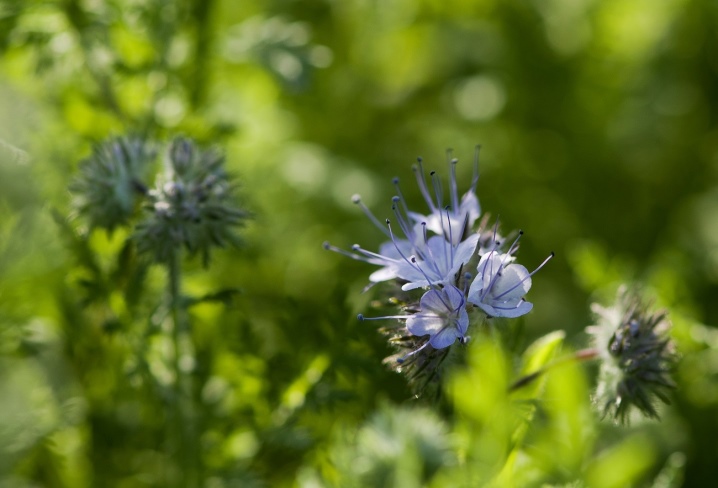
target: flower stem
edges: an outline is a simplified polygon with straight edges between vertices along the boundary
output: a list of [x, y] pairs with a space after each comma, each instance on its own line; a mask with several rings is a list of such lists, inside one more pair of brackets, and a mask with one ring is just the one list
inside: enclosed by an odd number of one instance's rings
[[173, 327], [173, 337], [175, 380], [175, 390], [173, 410], [175, 424], [174, 428], [178, 441], [175, 454], [180, 471], [181, 487], [200, 487], [200, 461], [194, 408], [192, 378], [185, 363], [187, 358], [191, 358], [191, 340], [188, 317], [181, 298], [181, 252], [174, 250], [168, 264], [168, 290]]
[[598, 349], [592, 348], [578, 350], [576, 352], [553, 361], [532, 373], [524, 376], [515, 381], [509, 388], [509, 392], [513, 392], [518, 390], [521, 388], [530, 384], [552, 368], [570, 363], [587, 361], [595, 359], [599, 353]]

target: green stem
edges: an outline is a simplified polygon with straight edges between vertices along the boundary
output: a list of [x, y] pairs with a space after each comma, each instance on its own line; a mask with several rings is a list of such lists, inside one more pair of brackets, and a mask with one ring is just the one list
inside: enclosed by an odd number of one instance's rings
[[597, 349], [591, 348], [577, 351], [574, 353], [554, 361], [534, 372], [524, 376], [515, 381], [509, 388], [509, 392], [513, 392], [518, 390], [523, 387], [528, 385], [540, 377], [551, 369], [568, 363], [588, 361], [594, 359], [598, 356], [599, 352]]
[[175, 379], [175, 401], [174, 406], [175, 434], [179, 439], [176, 454], [177, 465], [181, 472], [181, 486], [188, 487], [200, 487], [200, 454], [196, 429], [196, 419], [194, 409], [192, 377], [183, 365], [183, 358], [192, 354], [189, 323], [181, 296], [181, 252], [174, 252], [168, 265], [168, 288], [173, 326], [173, 336]]

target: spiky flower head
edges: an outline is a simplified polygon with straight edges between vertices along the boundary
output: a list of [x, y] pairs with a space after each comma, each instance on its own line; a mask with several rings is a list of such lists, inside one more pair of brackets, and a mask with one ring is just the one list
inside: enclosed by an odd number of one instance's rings
[[592, 308], [598, 319], [598, 324], [587, 328], [601, 360], [598, 384], [595, 399], [604, 416], [610, 413], [619, 423], [626, 423], [632, 406], [648, 417], [657, 418], [656, 399], [669, 404], [668, 392], [676, 386], [670, 375], [677, 358], [675, 347], [668, 334], [671, 325], [665, 311], [651, 313], [636, 291], [630, 292], [622, 286], [614, 306], [606, 308], [594, 303]]
[[192, 254], [200, 253], [206, 266], [209, 261], [211, 248], [215, 246], [224, 247], [227, 243], [238, 244], [237, 227], [242, 225], [247, 217], [246, 212], [238, 208], [234, 201], [233, 188], [225, 171], [223, 155], [212, 149], [201, 149], [190, 139], [178, 137], [170, 144], [165, 164], [165, 174], [158, 179], [156, 187], [149, 192], [149, 202], [146, 206], [144, 219], [137, 227], [136, 237], [140, 251], [152, 254], [157, 261], [165, 262], [172, 258], [180, 249], [185, 248]]
[[146, 191], [145, 178], [149, 166], [156, 156], [156, 147], [141, 138], [129, 136], [113, 138], [96, 145], [93, 149], [92, 156], [81, 162], [79, 168], [79, 174], [69, 186], [74, 198], [73, 205], [79, 215], [85, 218], [91, 228], [104, 228], [111, 232], [118, 226], [126, 224], [136, 209], [138, 200]]

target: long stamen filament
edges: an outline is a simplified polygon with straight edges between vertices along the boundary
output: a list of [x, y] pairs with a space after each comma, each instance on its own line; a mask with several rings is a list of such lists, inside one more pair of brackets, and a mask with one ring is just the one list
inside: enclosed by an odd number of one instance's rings
[[396, 319], [406, 319], [410, 317], [411, 316], [393, 316], [371, 317], [367, 317], [362, 314], [358, 314], [356, 318], [360, 321], [375, 320]]
[[409, 210], [399, 184], [399, 179], [400, 178], [396, 177], [392, 180], [394, 185], [398, 196], [402, 206], [402, 208], [404, 212], [408, 217], [409, 213]]
[[374, 215], [371, 211], [361, 200], [361, 196], [357, 194], [352, 197], [352, 202], [358, 205], [373, 224], [381, 230], [388, 237], [387, 231], [378, 219]]
[[[449, 210], [449, 206], [445, 207], [448, 230], [449, 234], [449, 241], [448, 243], [450, 247], [449, 252], [449, 261], [447, 269], [452, 269], [454, 262], [454, 251], [453, 238], [452, 231], [451, 218]], [[445, 246], [446, 248], [446, 240], [444, 240]]]
[[[499, 217], [497, 217], [493, 230], [493, 234], [492, 238], [493, 246], [489, 252], [486, 261], [484, 261], [483, 269], [478, 271], [482, 274], [482, 283], [490, 260], [492, 262], [492, 254], [497, 251], [501, 244], [497, 240], [497, 234], [499, 222]], [[493, 263], [491, 263], [491, 271], [492, 281], [494, 277], [493, 274]], [[482, 301], [485, 298], [487, 291], [485, 291], [481, 296]], [[490, 290], [492, 283], [490, 283], [486, 290]]]
[[510, 247], [508, 252], [504, 255], [499, 266], [499, 269], [494, 276], [493, 274], [491, 280], [489, 284], [484, 291], [481, 297], [482, 301], [490, 292], [501, 274], [501, 270], [505, 267], [507, 260], [511, 258], [511, 254], [515, 249], [519, 240], [523, 236], [523, 232], [524, 231], [520, 230], [518, 235]]
[[360, 253], [367, 257], [366, 259], [372, 258], [376, 259], [390, 263], [394, 263], [398, 262], [398, 260], [367, 250], [361, 247], [357, 244], [352, 246], [352, 250]]
[[418, 167], [417, 165], [412, 168], [416, 176], [417, 182], [420, 190], [432, 213], [436, 210], [428, 189], [425, 179], [424, 173], [423, 162], [422, 158], [417, 158]]
[[431, 171], [430, 175], [435, 194], [436, 202], [436, 209], [441, 209], [443, 205], [443, 190], [441, 180], [438, 176], [435, 171]]
[[456, 177], [456, 166], [458, 162], [458, 159], [450, 159], [449, 163], [450, 165], [450, 195], [451, 203], [454, 209], [458, 211], [460, 208], [458, 198], [458, 191]]
[[415, 241], [415, 237], [413, 229], [409, 220], [403, 216], [396, 205], [396, 203], [399, 197], [393, 197], [394, 206], [392, 204], [392, 209], [397, 219], [400, 228], [407, 238], [413, 245]]
[[423, 249], [416, 246], [416, 238], [413, 227], [403, 217], [399, 212], [395, 205], [392, 207], [399, 222], [400, 226], [412, 245], [412, 248], [416, 255], [434, 272], [438, 275], [441, 275], [441, 270], [432, 254], [428, 243], [425, 225], [423, 222], [423, 236], [425, 245]]
[[[438, 286], [434, 284], [426, 273], [417, 263], [416, 257], [412, 256], [411, 259], [411, 263], [414, 265], [415, 269], [419, 270], [424, 277], [427, 281], [429, 285], [433, 290], [438, 292], [440, 290]], [[444, 300], [440, 293], [439, 297], [443, 303], [448, 309], [452, 309]]]
[[429, 341], [427, 341], [427, 342], [417, 349], [408, 353], [404, 356], [400, 358], [397, 358], [397, 362], [400, 364], [404, 362], [410, 357], [416, 354], [421, 351], [429, 345]]
[[397, 251], [401, 257], [415, 269], [422, 273], [426, 277], [429, 282], [430, 286], [432, 286], [431, 283], [426, 274], [423, 270], [416, 262], [416, 258], [413, 256], [411, 256], [411, 259], [407, 258], [401, 250], [398, 245], [394, 236], [389, 219], [387, 219], [386, 222], [389, 232], [391, 236], [391, 239]]
[[492, 241], [494, 245], [494, 249], [495, 249], [500, 245], [497, 241], [497, 234], [499, 222], [499, 217], [498, 215], [494, 226], [493, 231]]
[[[365, 262], [368, 262], [366, 257], [361, 256], [350, 252], [332, 245], [326, 241], [323, 245], [325, 250], [333, 251], [350, 258], [353, 259]], [[376, 255], [384, 259], [390, 259], [383, 256]]]
[[524, 281], [528, 279], [541, 269], [543, 267], [554, 257], [555, 253], [551, 251], [551, 254], [533, 271], [520, 281], [510, 288], [494, 298], [499, 299], [505, 295], [509, 293], [521, 285]]
[[437, 276], [442, 276], [441, 268], [439, 267], [439, 263], [431, 248], [428, 244], [428, 236], [425, 222], [422, 222], [422, 229], [424, 241], [424, 248], [426, 252], [416, 249], [419, 256], [427, 266], [437, 274]]
[[481, 145], [477, 145], [475, 149], [473, 176], [471, 186], [471, 192], [476, 193], [477, 186], [479, 178], [479, 158], [481, 147]]
[[520, 230], [518, 235], [511, 245], [509, 249], [506, 254], [509, 255], [513, 254], [518, 248], [518, 243], [523, 234], [523, 230]]

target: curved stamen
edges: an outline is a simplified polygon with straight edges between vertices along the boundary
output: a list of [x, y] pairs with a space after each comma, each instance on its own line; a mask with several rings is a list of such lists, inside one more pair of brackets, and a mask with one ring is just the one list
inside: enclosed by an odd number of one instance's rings
[[352, 196], [352, 202], [360, 207], [364, 213], [374, 225], [378, 227], [384, 234], [388, 236], [387, 231], [381, 223], [361, 200], [360, 195], [356, 194]]
[[[459, 211], [460, 207], [458, 197], [458, 191], [456, 177], [456, 166], [459, 160], [454, 158], [449, 160], [450, 168], [450, 196], [451, 204], [455, 210], [455, 211]], [[447, 154], [447, 157], [451, 156], [450, 151], [452, 150], [448, 150], [449, 154]]]
[[[425, 240], [426, 246], [425, 244], [426, 253], [421, 252], [417, 253], [421, 259], [423, 263], [428, 268], [436, 274], [436, 276], [441, 276], [441, 269], [439, 266], [439, 261], [432, 250], [427, 241]], [[424, 227], [424, 239], [426, 239], [426, 227]]]
[[[422, 261], [429, 261], [426, 256], [424, 250], [429, 248], [425, 245], [423, 250], [416, 245], [416, 236], [411, 222], [400, 213], [395, 204], [392, 208], [398, 220], [400, 227], [411, 245], [412, 251], [421, 258]], [[434, 271], [438, 273], [438, 269], [435, 267]]]
[[412, 169], [415, 174], [419, 188], [432, 213], [436, 210], [428, 189], [425, 179], [424, 173], [423, 162], [422, 158], [417, 158], [418, 167], [413, 165]]
[[406, 204], [406, 200], [404, 197], [399, 184], [399, 178], [395, 177], [392, 181], [394, 185], [403, 209], [404, 213], [408, 216], [409, 214], [409, 210], [407, 205]]
[[[400, 212], [396, 204], [392, 205], [392, 209], [397, 219], [400, 228], [404, 234], [413, 246], [415, 242], [415, 236], [413, 228], [409, 219], [404, 217]], [[395, 196], [392, 200], [396, 203], [399, 198]]]
[[523, 230], [519, 230], [519, 231], [518, 235], [510, 247], [506, 254], [509, 255], [513, 254], [518, 248], [518, 242], [524, 233]]
[[481, 145], [477, 145], [475, 149], [474, 168], [471, 186], [471, 190], [475, 195], [476, 191], [479, 178], [479, 154], [480, 156]]
[[363, 248], [357, 244], [352, 245], [352, 250], [358, 252], [362, 254], [366, 257], [367, 262], [371, 262], [367, 259], [375, 259], [379, 260], [384, 261], [391, 264], [399, 262], [399, 260], [370, 251]]
[[[323, 249], [331, 251], [336, 252], [349, 258], [364, 262], [369, 262], [368, 258], [350, 252], [332, 245], [328, 242], [323, 242]], [[384, 260], [388, 260], [389, 258], [379, 255], [374, 256], [378, 257]]]
[[497, 217], [493, 230], [492, 242], [494, 246], [492, 250], [498, 248], [500, 244], [497, 240], [497, 234], [500, 216], [497, 216]]
[[422, 233], [424, 245], [422, 249], [415, 247], [416, 254], [421, 258], [422, 262], [438, 276], [441, 276], [441, 270], [439, 267], [437, 259], [434, 255], [431, 248], [428, 244], [428, 237], [426, 225], [426, 222], [422, 222]]
[[441, 180], [438, 176], [435, 171], [431, 171], [430, 176], [432, 181], [432, 185], [435, 193], [436, 202], [436, 206], [435, 211], [441, 209], [443, 205], [443, 190]]
[[[450, 247], [449, 252], [449, 261], [447, 269], [452, 269], [454, 262], [454, 250], [452, 230], [451, 220], [450, 211], [449, 213], [450, 206], [446, 206], [444, 210], [446, 211], [447, 224], [448, 226], [449, 238], [448, 243]], [[446, 249], [446, 240], [444, 240], [445, 244]]]
[[510, 288], [494, 298], [495, 299], [499, 299], [519, 286], [526, 280], [532, 276], [548, 263], [555, 255], [552, 251], [549, 256], [532, 272], [527, 275], [527, 276]]
[[491, 258], [491, 254], [498, 251], [498, 249], [502, 244], [497, 239], [497, 233], [499, 222], [499, 217], [498, 215], [493, 229], [493, 233], [492, 240], [493, 246], [489, 252], [489, 257], [484, 263], [484, 269], [479, 271], [482, 275], [485, 273], [488, 262]]
[[470, 217], [468, 212], [467, 212], [462, 216], [464, 217], [460, 225], [459, 232], [456, 234], [458, 238], [458, 241], [461, 242], [464, 238], [466, 234], [466, 229], [468, 228], [469, 224], [469, 217]]
[[499, 266], [499, 270], [493, 275], [489, 284], [486, 288], [484, 292], [481, 297], [481, 301], [489, 294], [498, 278], [501, 274], [501, 270], [505, 267], [506, 260], [510, 258], [513, 251], [519, 240], [523, 234], [523, 230], [520, 230], [518, 235], [510, 247], [508, 252], [504, 255]]
[[[389, 219], [387, 219], [386, 222], [392, 241], [400, 256], [416, 270], [418, 270], [427, 280], [432, 287], [435, 287], [419, 264], [418, 264], [415, 256], [406, 257], [399, 248], [396, 242]], [[413, 249], [422, 259], [422, 263], [426, 265], [430, 269], [439, 276], [441, 275], [441, 270], [439, 269], [435, 259], [430, 259], [432, 256], [429, 246], [425, 246], [429, 255], [425, 255], [420, 249], [413, 247]]]
[[[436, 285], [432, 283], [430, 278], [426, 274], [417, 264], [416, 267], [424, 276], [432, 289], [429, 293], [432, 291], [437, 293], [438, 297], [444, 306], [453, 313], [456, 312], [456, 309], [453, 309], [450, 303], [445, 300], [441, 289]], [[412, 263], [416, 264], [416, 258], [411, 256]]]
[[389, 219], [386, 219], [386, 223], [393, 243], [397, 251], [401, 257], [415, 269], [419, 271], [426, 276], [424, 272], [416, 263], [416, 258], [413, 256], [411, 256], [411, 259], [407, 258], [401, 250], [398, 245], [394, 236]]
[[[432, 289], [439, 290], [439, 288], [437, 285], [433, 284], [431, 280], [424, 270], [417, 264], [417, 260], [415, 256], [411, 256], [410, 261], [414, 267], [416, 269], [421, 273], [429, 284], [429, 285]], [[446, 305], [447, 305], [447, 308], [450, 308], [443, 299], [442, 298], [442, 302]]]
[[394, 316], [372, 317], [367, 317], [360, 313], [360, 314], [357, 315], [357, 319], [360, 321], [374, 320], [395, 319], [406, 319], [410, 317], [411, 316]]
[[[489, 261], [491, 261], [491, 255], [498, 252], [498, 246], [494, 235], [494, 245], [492, 249], [487, 253], [488, 255], [487, 259], [483, 262], [483, 269], [478, 270], [483, 276], [486, 272], [486, 269], [489, 265]], [[493, 262], [492, 264], [492, 268], [491, 272], [493, 272]], [[483, 260], [483, 255], [482, 258]]]
[[423, 345], [415, 350], [408, 353], [404, 356], [400, 358], [397, 358], [397, 362], [400, 364], [406, 361], [409, 357], [414, 355], [415, 354], [416, 354], [425, 348], [431, 343], [427, 340]]

